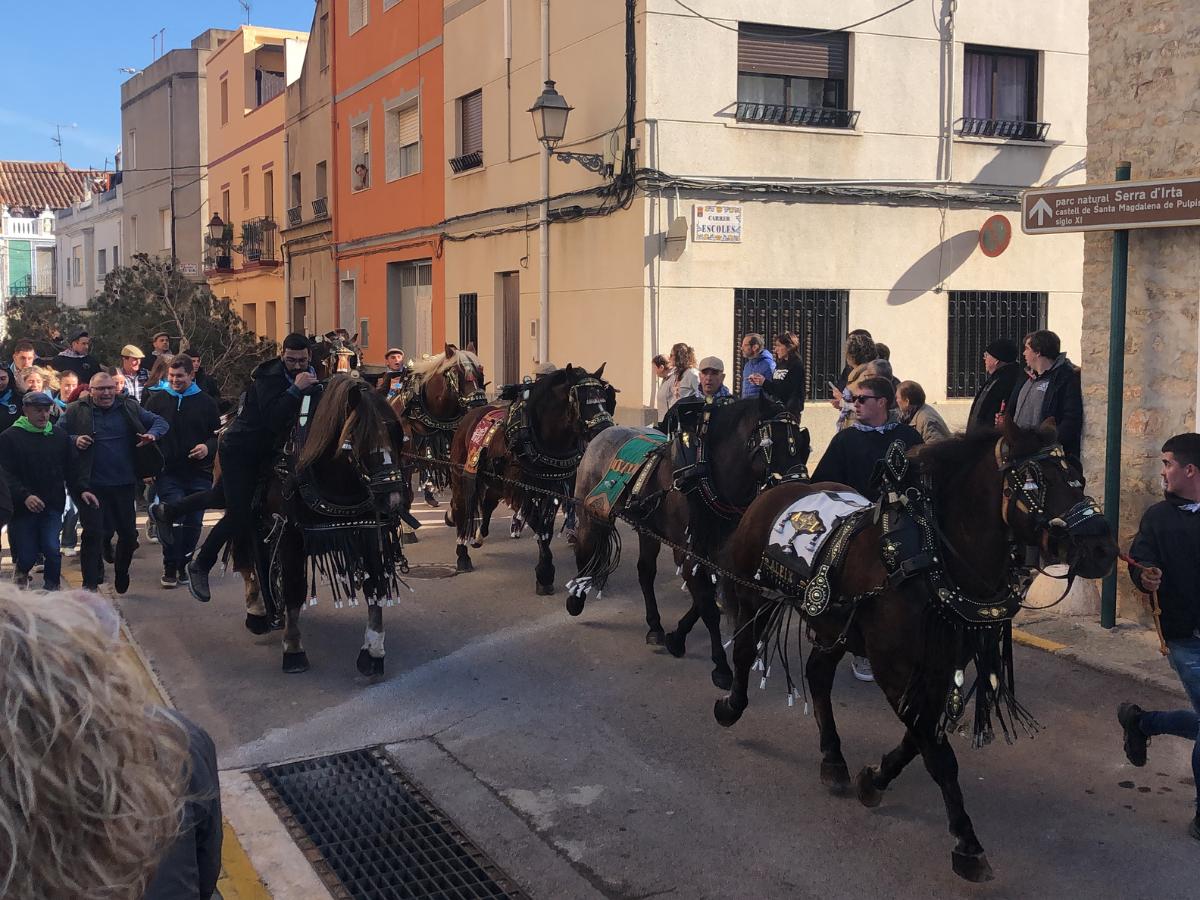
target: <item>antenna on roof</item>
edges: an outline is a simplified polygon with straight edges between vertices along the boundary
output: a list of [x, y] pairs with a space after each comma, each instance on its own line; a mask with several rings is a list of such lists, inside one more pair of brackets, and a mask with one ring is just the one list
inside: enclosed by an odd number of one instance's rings
[[238, 0], [239, 4], [242, 8], [245, 14], [246, 20], [246, 24], [250, 25], [250, 17], [252, 4], [251, 0]]
[[[63, 156], [62, 151], [63, 139], [61, 133], [62, 125], [56, 123], [55, 128], [56, 130], [55, 135], [50, 138], [58, 147], [59, 151], [59, 157], [60, 163], [63, 162]], [[70, 123], [64, 127], [71, 128], [78, 128], [77, 123]]]

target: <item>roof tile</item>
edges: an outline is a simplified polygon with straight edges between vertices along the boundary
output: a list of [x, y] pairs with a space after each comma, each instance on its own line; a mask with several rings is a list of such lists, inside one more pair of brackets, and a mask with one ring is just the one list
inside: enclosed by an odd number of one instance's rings
[[13, 207], [25, 207], [38, 211], [47, 207], [53, 210], [64, 209], [83, 198], [89, 180], [103, 174], [97, 170], [83, 169], [74, 169], [60, 162], [0, 161], [0, 203]]

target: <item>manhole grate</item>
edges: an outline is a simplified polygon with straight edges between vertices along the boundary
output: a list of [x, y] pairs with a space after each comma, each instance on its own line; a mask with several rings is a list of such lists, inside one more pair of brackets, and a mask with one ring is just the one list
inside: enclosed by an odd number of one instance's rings
[[411, 566], [408, 572], [404, 573], [404, 577], [431, 579], [454, 577], [457, 573], [456, 567], [448, 565], [428, 564], [421, 564]]
[[503, 872], [462, 834], [456, 825], [396, 768], [390, 757], [379, 748], [369, 748], [256, 770], [253, 777], [334, 897], [352, 900], [443, 898], [447, 900], [525, 897]]

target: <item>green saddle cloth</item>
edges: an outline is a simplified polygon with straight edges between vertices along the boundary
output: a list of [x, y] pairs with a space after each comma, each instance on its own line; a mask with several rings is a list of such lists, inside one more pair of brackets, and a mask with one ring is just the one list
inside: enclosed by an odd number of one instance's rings
[[651, 453], [669, 440], [666, 436], [657, 432], [649, 432], [631, 437], [622, 444], [613, 458], [606, 473], [584, 499], [584, 507], [589, 513], [608, 520], [628, 490], [633, 480]]

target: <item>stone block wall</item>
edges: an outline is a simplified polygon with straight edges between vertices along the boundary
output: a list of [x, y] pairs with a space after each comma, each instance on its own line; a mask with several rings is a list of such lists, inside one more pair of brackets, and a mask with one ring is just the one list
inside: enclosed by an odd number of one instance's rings
[[[1088, 112], [1088, 182], [1112, 182], [1118, 161], [1132, 162], [1132, 180], [1200, 175], [1200, 4], [1193, 0], [1091, 0]], [[1159, 449], [1168, 435], [1196, 429], [1198, 321], [1200, 306], [1200, 227], [1138, 230], [1130, 232], [1125, 354], [1120, 545], [1127, 550], [1144, 508], [1161, 498]], [[1085, 408], [1084, 461], [1090, 492], [1103, 501], [1112, 243], [1111, 233], [1095, 232], [1086, 235], [1084, 265], [1082, 367]], [[1133, 617], [1139, 610], [1121, 566], [1119, 613]]]

